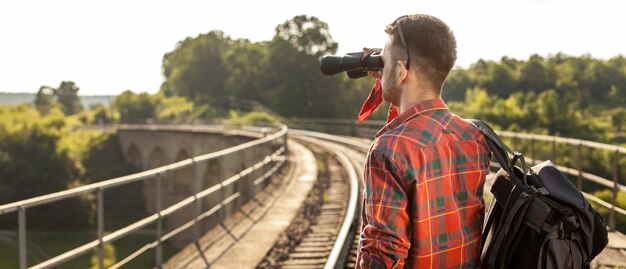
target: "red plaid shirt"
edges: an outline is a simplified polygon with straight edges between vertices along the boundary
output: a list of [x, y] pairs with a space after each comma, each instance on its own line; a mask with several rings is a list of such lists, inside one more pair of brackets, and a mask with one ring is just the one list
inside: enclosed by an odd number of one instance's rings
[[490, 154], [485, 139], [474, 125], [451, 113], [441, 98], [422, 102], [400, 115], [378, 132], [367, 157], [364, 182], [365, 187], [362, 211], [362, 227], [356, 268], [471, 268], [480, 266], [479, 253], [484, 212], [483, 187], [488, 170]]

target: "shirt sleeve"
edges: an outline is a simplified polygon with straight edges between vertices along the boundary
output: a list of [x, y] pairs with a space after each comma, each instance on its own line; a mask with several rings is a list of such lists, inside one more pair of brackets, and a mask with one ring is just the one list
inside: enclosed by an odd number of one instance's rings
[[365, 168], [364, 184], [365, 188], [365, 196], [363, 202], [363, 224], [361, 232], [357, 262], [357, 268], [403, 268], [410, 246], [411, 226], [408, 204], [409, 198], [402, 184], [401, 177], [404, 173], [396, 163], [383, 153], [372, 151], [368, 156]]

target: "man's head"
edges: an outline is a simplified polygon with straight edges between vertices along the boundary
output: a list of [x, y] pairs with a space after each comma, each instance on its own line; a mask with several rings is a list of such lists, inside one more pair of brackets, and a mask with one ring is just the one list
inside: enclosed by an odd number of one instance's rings
[[456, 60], [456, 41], [453, 33], [444, 22], [432, 16], [421, 14], [402, 16], [386, 27], [385, 31], [389, 36], [389, 40], [383, 50], [384, 67], [382, 80], [385, 99], [397, 105], [400, 92], [398, 88], [398, 74], [404, 72], [413, 72], [421, 83], [426, 83], [427, 88], [435, 90], [439, 94], [445, 80]]

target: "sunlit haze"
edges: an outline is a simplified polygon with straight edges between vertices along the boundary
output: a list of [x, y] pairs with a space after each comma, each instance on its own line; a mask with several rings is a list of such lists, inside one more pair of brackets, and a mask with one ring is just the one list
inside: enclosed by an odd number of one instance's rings
[[536, 53], [544, 57], [559, 52], [574, 56], [589, 54], [593, 57], [604, 59], [626, 54], [626, 1], [610, 0], [582, 1], [549, 0], [483, 1], [444, 1], [440, 0], [386, 1], [247, 1], [239, 0], [217, 1], [76, 1], [59, 0], [55, 1], [1, 1], [0, 6], [0, 92], [36, 92], [42, 84], [57, 87], [62, 80], [72, 80], [81, 88], [80, 95], [116, 95], [127, 89], [137, 92], [156, 93], [162, 83], [161, 64], [163, 54], [173, 50], [178, 41], [217, 29], [221, 30], [232, 38], [246, 38], [254, 42], [270, 40], [277, 25], [297, 15], [304, 14], [317, 17], [328, 24], [333, 39], [340, 44], [338, 53], [357, 51], [364, 47], [381, 47], [388, 36], [382, 31], [386, 25], [403, 14], [424, 13], [438, 17], [447, 23], [456, 34], [458, 45], [458, 66], [467, 67], [479, 59], [498, 60], [504, 55], [523, 60]]

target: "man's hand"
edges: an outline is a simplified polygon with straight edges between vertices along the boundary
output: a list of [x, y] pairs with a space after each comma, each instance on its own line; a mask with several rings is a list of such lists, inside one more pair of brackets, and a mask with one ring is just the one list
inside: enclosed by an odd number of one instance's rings
[[[375, 71], [371, 70], [369, 71], [368, 72], [368, 76], [380, 79], [382, 78], [382, 70]], [[370, 48], [364, 47], [363, 50], [364, 52], [373, 53], [379, 53], [383, 50], [380, 48]]]

